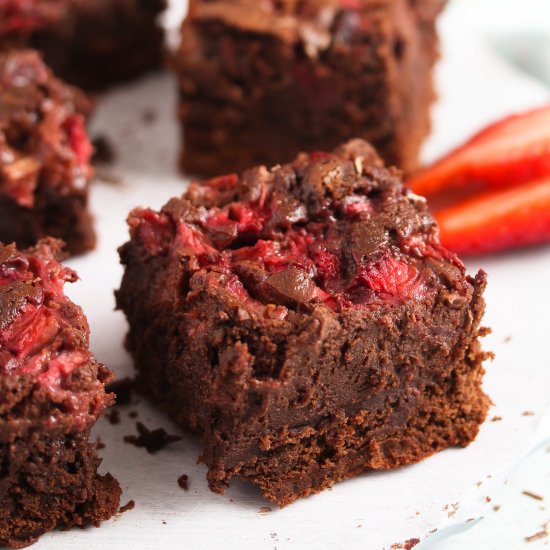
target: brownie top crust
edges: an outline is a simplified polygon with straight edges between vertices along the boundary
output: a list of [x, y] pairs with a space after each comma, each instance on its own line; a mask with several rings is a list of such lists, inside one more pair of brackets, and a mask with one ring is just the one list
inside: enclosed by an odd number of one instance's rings
[[45, 188], [53, 188], [59, 192], [70, 189], [84, 189], [92, 173], [90, 162], [92, 147], [85, 131], [85, 116], [91, 111], [91, 104], [82, 92], [63, 83], [54, 77], [35, 51], [25, 50], [0, 54], [0, 194], [9, 196], [21, 206], [32, 208], [36, 191]]
[[[346, 43], [352, 39], [355, 30], [360, 28], [366, 31], [388, 17], [388, 9], [392, 8], [395, 0], [191, 0], [189, 21], [213, 22], [217, 21], [243, 32], [272, 35], [286, 42], [294, 43], [299, 42], [304, 44], [308, 52], [312, 54], [329, 48], [334, 43]], [[431, 21], [442, 9], [447, 0], [407, 0], [419, 21]]]
[[14, 404], [34, 393], [35, 406], [41, 402], [56, 403], [57, 410], [45, 418], [41, 416], [40, 407], [36, 406], [31, 414], [0, 424], [0, 438], [4, 439], [7, 433], [19, 432], [33, 425], [46, 423], [47, 428], [61, 427], [79, 431], [93, 423], [111, 401], [105, 394], [103, 383], [109, 375], [105, 368], [97, 363], [88, 349], [89, 327], [81, 308], [72, 303], [64, 294], [63, 287], [66, 282], [74, 282], [77, 278], [75, 272], [58, 263], [62, 242], [47, 238], [33, 248], [23, 252], [18, 252], [14, 245], [0, 245], [0, 389], [0, 417], [7, 410], [13, 410]]
[[149, 255], [177, 257], [186, 264], [190, 279], [181, 283], [192, 292], [219, 288], [243, 310], [243, 315], [282, 320], [320, 308], [331, 314], [398, 305], [406, 301], [429, 301], [435, 293], [444, 292], [450, 302], [464, 303], [471, 296], [472, 288], [459, 259], [440, 245], [437, 227], [423, 199], [412, 194], [403, 186], [398, 170], [385, 168], [373, 148], [364, 141], [355, 140], [330, 153], [301, 154], [293, 163], [268, 169], [260, 167], [245, 172], [241, 177], [230, 175], [191, 185], [182, 199], [173, 199], [159, 212], [137, 208], [129, 217], [132, 238], [144, 248]]
[[0, 3], [0, 37], [7, 35], [25, 35], [48, 24], [55, 22], [63, 16], [65, 8], [66, 0], [3, 0]]

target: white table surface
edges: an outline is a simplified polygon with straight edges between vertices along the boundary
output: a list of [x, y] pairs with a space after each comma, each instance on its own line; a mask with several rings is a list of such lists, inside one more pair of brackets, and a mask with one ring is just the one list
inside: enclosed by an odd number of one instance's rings
[[[236, 482], [223, 498], [209, 493], [205, 480], [205, 468], [194, 463], [200, 451], [197, 441], [188, 436], [154, 456], [123, 443], [123, 435], [135, 432], [134, 423], [123, 410], [121, 425], [99, 422], [96, 431], [105, 443], [103, 469], [111, 471], [120, 481], [124, 490], [123, 503], [134, 498], [137, 508], [103, 524], [102, 528], [48, 534], [34, 547], [38, 550], [61, 550], [78, 547], [105, 550], [115, 547], [136, 550], [155, 548], [223, 548], [244, 550], [316, 548], [378, 550], [414, 537], [425, 538], [424, 547], [438, 548], [491, 547], [482, 545], [496, 536], [483, 530], [492, 523], [506, 540], [516, 540], [518, 535], [502, 535], [514, 523], [505, 520], [508, 506], [460, 538], [439, 542], [435, 538], [449, 529], [459, 529], [490, 512], [504, 481], [527, 454], [550, 435], [550, 354], [547, 317], [550, 297], [550, 246], [471, 262], [471, 271], [483, 266], [490, 274], [486, 323], [495, 329], [484, 346], [497, 352], [497, 359], [489, 365], [485, 386], [495, 404], [489, 416], [502, 416], [502, 421], [485, 423], [475, 443], [463, 450], [449, 450], [415, 466], [388, 473], [371, 473], [337, 485], [331, 490], [278, 511], [249, 486]], [[71, 262], [83, 279], [68, 292], [86, 310], [92, 328], [92, 350], [121, 377], [132, 373], [132, 365], [121, 344], [127, 327], [121, 314], [113, 311], [113, 289], [119, 285], [121, 273], [115, 248], [128, 238], [124, 220], [130, 208], [140, 204], [159, 208], [169, 197], [181, 193], [185, 183], [175, 168], [179, 141], [174, 116], [176, 94], [173, 79], [167, 75], [146, 79], [137, 85], [116, 90], [101, 99], [94, 127], [96, 133], [107, 135], [118, 151], [116, 165], [102, 169], [103, 176], [115, 175], [123, 179], [120, 185], [98, 181], [93, 187], [92, 206], [97, 219], [100, 241], [98, 251]], [[484, 44], [477, 32], [465, 30], [463, 12], [451, 9], [443, 21], [444, 53], [438, 72], [440, 99], [434, 111], [434, 134], [426, 147], [425, 158], [437, 156], [490, 120], [508, 113], [548, 101], [550, 94], [546, 88], [511, 68]], [[171, 433], [178, 430], [160, 413], [143, 401], [133, 408], [150, 428], [165, 426]], [[509, 500], [520, 506], [534, 506], [513, 489]], [[177, 485], [177, 477], [185, 472], [189, 477], [190, 491], [184, 492]], [[524, 525], [526, 534], [533, 534], [544, 519], [528, 514], [535, 525]], [[157, 115], [153, 122], [145, 123], [143, 114], [152, 108]], [[274, 508], [270, 513], [259, 513], [262, 506]], [[531, 480], [528, 489], [541, 492]], [[435, 536], [425, 537], [436, 528]]]

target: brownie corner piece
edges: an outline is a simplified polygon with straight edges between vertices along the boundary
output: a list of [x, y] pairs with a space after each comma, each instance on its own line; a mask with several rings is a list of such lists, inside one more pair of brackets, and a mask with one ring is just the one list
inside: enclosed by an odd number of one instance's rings
[[429, 109], [434, 99], [432, 69], [439, 53], [435, 20], [445, 4], [445, 0], [308, 0], [297, 2], [230, 0], [194, 0], [182, 28], [180, 49], [176, 55], [175, 67], [180, 89], [180, 117], [183, 128], [182, 168], [188, 173], [206, 176], [243, 170], [257, 164], [273, 165], [279, 162], [290, 161], [302, 150], [328, 150], [349, 139], [359, 137], [372, 143], [387, 163], [409, 172], [416, 168], [420, 146], [430, 129]]
[[484, 353], [479, 342], [486, 274], [469, 277], [459, 259], [440, 245], [437, 227], [423, 199], [408, 192], [395, 169], [386, 169], [370, 145], [357, 139], [329, 153], [300, 154], [294, 162], [269, 169], [262, 167], [192, 185], [182, 199], [173, 199], [158, 212], [139, 208], [129, 216], [131, 240], [120, 249], [125, 272], [116, 301], [129, 320], [128, 346], [143, 384], [179, 424], [201, 436], [211, 490], [222, 492], [233, 477], [256, 483], [265, 496], [282, 506], [370, 469], [388, 469], [414, 463], [448, 447], [469, 445], [485, 418], [489, 402], [482, 389]]
[[35, 542], [40, 535], [57, 528], [66, 529], [74, 526], [97, 525], [114, 515], [118, 509], [121, 491], [117, 481], [109, 474], [101, 475], [97, 471], [101, 461], [96, 452], [96, 443], [90, 440], [90, 431], [107, 406], [113, 405], [113, 395], [105, 392], [105, 384], [113, 378], [112, 373], [94, 358], [88, 347], [89, 333], [87, 321], [81, 309], [66, 297], [63, 290], [64, 283], [76, 281], [76, 274], [58, 262], [62, 242], [46, 239], [29, 249], [20, 251], [13, 245], [0, 245], [0, 465], [0, 545], [19, 548]]
[[91, 103], [80, 90], [67, 85], [55, 77], [35, 50], [13, 50], [0, 55], [0, 241], [7, 243], [14, 242], [22, 248], [34, 245], [39, 239], [48, 236], [62, 239], [66, 244], [68, 253], [77, 254], [93, 249], [96, 241], [92, 218], [88, 208], [88, 187], [93, 171], [89, 160], [93, 150], [86, 132], [86, 118], [91, 110]]

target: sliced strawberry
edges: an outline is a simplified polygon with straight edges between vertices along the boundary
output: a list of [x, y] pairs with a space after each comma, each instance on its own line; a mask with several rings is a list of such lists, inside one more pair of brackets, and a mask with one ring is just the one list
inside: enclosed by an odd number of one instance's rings
[[443, 210], [435, 215], [440, 227], [442, 244], [457, 253], [471, 255], [493, 252], [550, 241], [550, 178], [545, 178], [518, 187], [487, 193], [453, 207]]
[[438, 193], [451, 191], [468, 186], [482, 186], [486, 188], [501, 188], [545, 177], [550, 175], [550, 105], [524, 113], [509, 117], [488, 127], [476, 135], [464, 145], [453, 151], [432, 166], [420, 172], [407, 182], [415, 193], [427, 196]]

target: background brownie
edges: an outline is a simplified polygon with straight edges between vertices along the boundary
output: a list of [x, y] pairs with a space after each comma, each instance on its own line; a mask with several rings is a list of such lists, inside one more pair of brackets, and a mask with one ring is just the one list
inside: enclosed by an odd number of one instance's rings
[[73, 84], [89, 89], [98, 89], [134, 78], [161, 65], [163, 50], [164, 33], [157, 20], [159, 15], [166, 7], [166, 0], [8, 0], [4, 4], [0, 1], [0, 48], [5, 50], [15, 47], [32, 47], [43, 52], [46, 63], [61, 77]]
[[2, 0], [0, 3], [0, 47], [19, 46], [23, 44], [25, 39], [34, 31], [44, 26], [58, 21], [62, 16], [66, 7], [66, 0]]
[[387, 469], [413, 463], [450, 446], [464, 446], [473, 440], [487, 412], [488, 400], [481, 388], [484, 355], [479, 345], [485, 275], [466, 276], [463, 264], [439, 244], [438, 230], [422, 199], [406, 192], [396, 171], [385, 169], [369, 144], [356, 140], [330, 154], [300, 155], [295, 162], [268, 170], [261, 166], [238, 176], [223, 177], [192, 186], [182, 199], [173, 199], [159, 212], [138, 208], [129, 217], [131, 239], [120, 251], [125, 273], [116, 301], [128, 318], [130, 330], [127, 341], [143, 385], [181, 425], [201, 435], [205, 448], [201, 459], [207, 466], [211, 490], [222, 493], [232, 476], [257, 483], [265, 495], [282, 506], [368, 469]]
[[54, 77], [36, 52], [26, 50], [0, 54], [0, 241], [6, 243], [15, 242], [22, 247], [33, 245], [40, 238], [48, 235], [63, 239], [67, 244], [68, 251], [74, 255], [94, 248], [95, 240], [91, 217], [87, 209], [88, 193], [88, 182], [92, 174], [90, 159], [92, 149], [85, 130], [85, 117], [92, 107], [82, 92], [66, 85]]
[[184, 127], [183, 169], [190, 173], [209, 175], [241, 170], [259, 163], [273, 164], [291, 160], [300, 150], [327, 150], [348, 139], [358, 137], [369, 140], [388, 163], [410, 171], [417, 165], [419, 148], [430, 129], [429, 108], [433, 99], [432, 68], [438, 52], [435, 20], [445, 0], [308, 0], [302, 1], [194, 0], [182, 29], [182, 40], [176, 63], [181, 98], [180, 117]]
[[95, 444], [89, 440], [90, 430], [105, 408], [113, 402], [112, 396], [105, 393], [104, 384], [112, 378], [110, 371], [96, 361], [88, 350], [89, 328], [81, 309], [64, 296], [63, 285], [76, 280], [76, 274], [57, 262], [60, 242], [41, 241], [35, 248], [19, 253], [14, 246], [0, 246], [0, 465], [0, 544], [18, 548], [34, 542], [38, 536], [53, 529], [97, 524], [113, 515], [118, 509], [120, 492], [118, 484], [111, 475], [100, 476], [97, 472], [100, 461], [95, 452]]
[[164, 34], [156, 19], [166, 6], [166, 0], [66, 0], [68, 4], [66, 14], [55, 24], [50, 25], [33, 34], [31, 41], [32, 46], [44, 52], [45, 59], [55, 72], [68, 81], [88, 89], [102, 88], [110, 84], [126, 81], [161, 65]]

